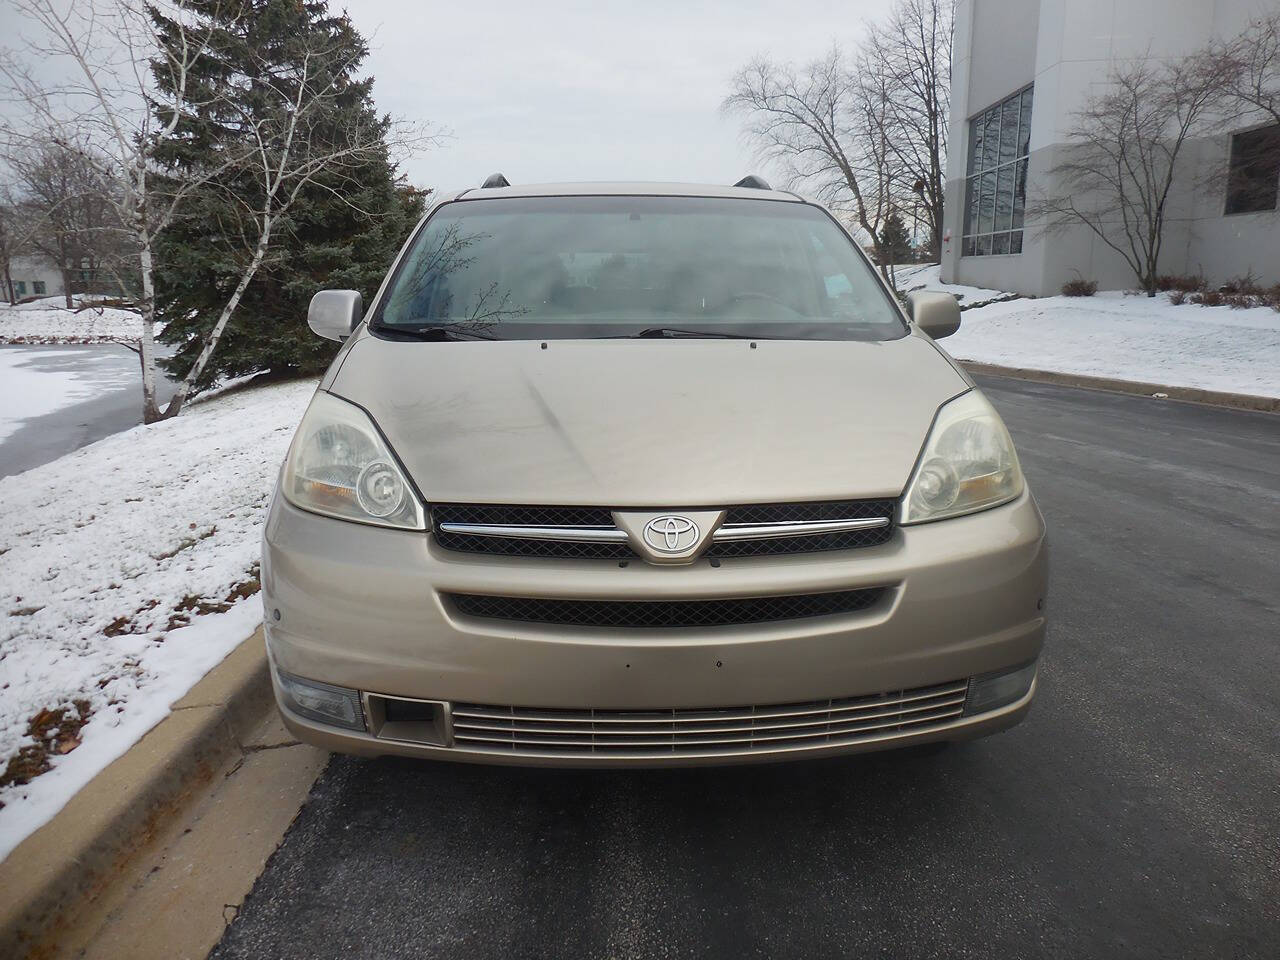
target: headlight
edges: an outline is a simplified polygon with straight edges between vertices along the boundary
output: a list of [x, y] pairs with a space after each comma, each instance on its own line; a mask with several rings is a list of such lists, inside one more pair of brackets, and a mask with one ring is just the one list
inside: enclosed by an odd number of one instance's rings
[[312, 399], [290, 449], [282, 479], [284, 497], [302, 509], [342, 519], [392, 527], [420, 530], [425, 528], [423, 509], [397, 462], [367, 415], [358, 407], [321, 390]]
[[1012, 500], [1023, 491], [1024, 481], [1011, 439], [1000, 417], [982, 394], [975, 389], [943, 405], [939, 412], [924, 446], [921, 458], [904, 496], [901, 523], [908, 524], [943, 519], [986, 509]]

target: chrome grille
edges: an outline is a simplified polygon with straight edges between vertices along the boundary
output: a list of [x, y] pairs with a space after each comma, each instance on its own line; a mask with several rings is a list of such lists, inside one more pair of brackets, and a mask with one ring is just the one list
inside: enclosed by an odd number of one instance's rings
[[[600, 531], [617, 531], [608, 508], [582, 507], [463, 504], [444, 504], [431, 507], [436, 539], [441, 547], [453, 551], [492, 555], [578, 559], [630, 559], [635, 557], [624, 536], [611, 540], [579, 539]], [[508, 527], [553, 530], [559, 534], [555, 539], [487, 535], [482, 532], [456, 532], [447, 528], [455, 526]]]
[[[636, 557], [623, 532], [615, 526], [610, 509], [599, 507], [462, 504], [441, 504], [432, 506], [434, 534], [439, 545], [447, 550], [491, 555], [577, 559], [629, 560]], [[703, 555], [714, 559], [846, 550], [883, 544], [892, 537], [896, 501], [890, 499], [740, 505], [727, 508], [725, 519]], [[809, 527], [793, 535], [786, 528], [803, 523]]]
[[696, 628], [802, 619], [863, 611], [877, 603], [886, 591], [884, 587], [814, 594], [696, 600], [645, 600], [641, 601], [511, 597], [469, 594], [445, 594], [458, 613], [479, 618], [597, 628]]
[[716, 709], [602, 710], [562, 710], [456, 703], [452, 704], [452, 736], [456, 746], [474, 750], [562, 756], [664, 756], [686, 754], [723, 754], [789, 750], [919, 733], [960, 718], [968, 688], [967, 679], [941, 685], [856, 697], [787, 704]]

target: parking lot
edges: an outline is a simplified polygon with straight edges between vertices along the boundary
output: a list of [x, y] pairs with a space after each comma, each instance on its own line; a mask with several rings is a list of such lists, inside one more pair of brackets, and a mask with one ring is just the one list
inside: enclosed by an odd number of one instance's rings
[[828, 761], [703, 770], [576, 772], [334, 758], [213, 957], [1037, 957], [1275, 957], [1280, 929], [1280, 418], [1007, 380], [982, 383], [1008, 423], [1050, 528], [1053, 559], [1050, 633], [1037, 701], [1027, 722], [1003, 735], [933, 754], [880, 754]]

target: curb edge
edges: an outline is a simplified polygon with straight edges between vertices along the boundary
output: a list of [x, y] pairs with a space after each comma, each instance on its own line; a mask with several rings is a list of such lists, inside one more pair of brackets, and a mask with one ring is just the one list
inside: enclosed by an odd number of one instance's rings
[[242, 741], [274, 704], [261, 626], [174, 704], [169, 714], [72, 797], [54, 817], [19, 844], [0, 865], [0, 954], [19, 957], [39, 946], [49, 932], [82, 903], [96, 896], [147, 841], [158, 835], [171, 817], [184, 808], [215, 776], [228, 760], [243, 753]]
[[1280, 413], [1280, 398], [1153, 383], [1024, 368], [1018, 368], [967, 360], [956, 360], [970, 375], [987, 375], [1151, 397], [1154, 393], [1165, 393], [1169, 399], [1265, 413]]

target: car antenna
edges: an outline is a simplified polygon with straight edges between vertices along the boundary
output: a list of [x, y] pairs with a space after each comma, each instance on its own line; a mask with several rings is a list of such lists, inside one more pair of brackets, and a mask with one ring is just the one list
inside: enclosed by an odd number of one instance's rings
[[770, 184], [760, 176], [753, 174], [749, 174], [734, 184], [735, 187], [742, 188], [768, 190], [772, 190]]
[[509, 187], [510, 183], [501, 172], [489, 175], [482, 184], [482, 188], [500, 188]]

